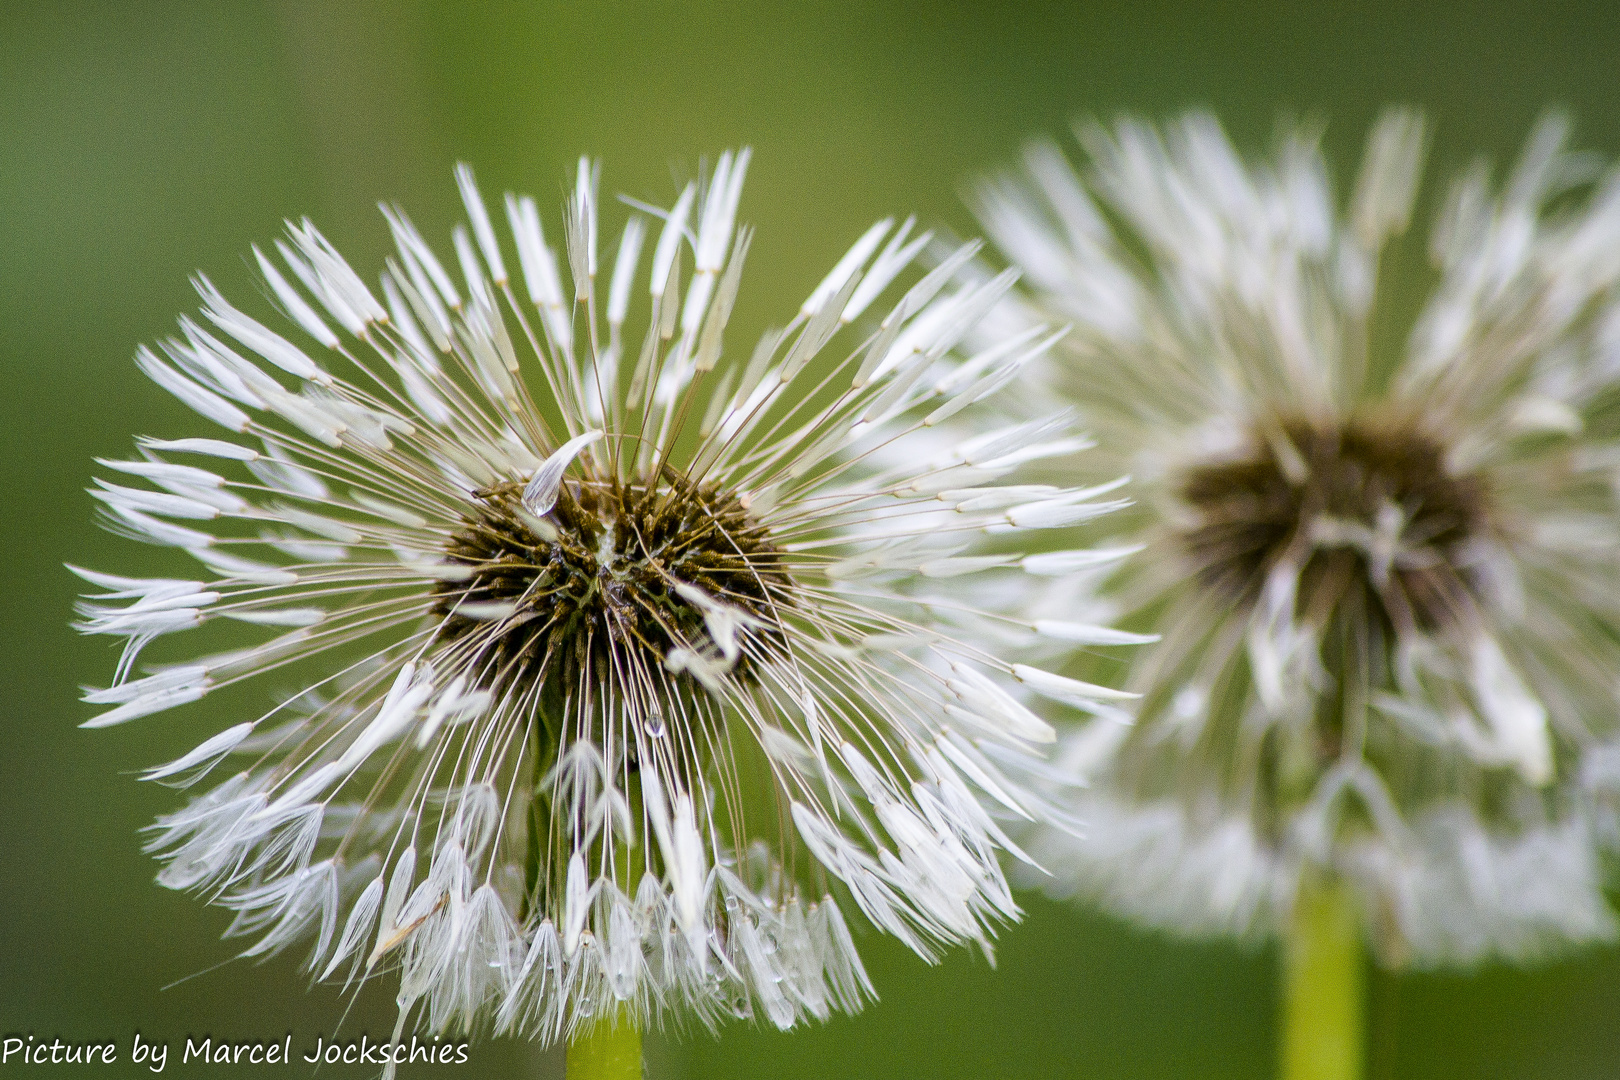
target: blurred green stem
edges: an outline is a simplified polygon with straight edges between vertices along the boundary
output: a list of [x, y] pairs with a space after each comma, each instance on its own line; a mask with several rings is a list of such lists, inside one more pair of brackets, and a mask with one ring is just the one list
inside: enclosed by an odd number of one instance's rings
[[1280, 1063], [1282, 1080], [1360, 1080], [1364, 1070], [1364, 969], [1354, 895], [1344, 883], [1330, 879], [1303, 882], [1296, 897], [1284, 955], [1284, 987]]
[[603, 1018], [567, 1046], [566, 1080], [642, 1080], [641, 1033], [623, 1012]]

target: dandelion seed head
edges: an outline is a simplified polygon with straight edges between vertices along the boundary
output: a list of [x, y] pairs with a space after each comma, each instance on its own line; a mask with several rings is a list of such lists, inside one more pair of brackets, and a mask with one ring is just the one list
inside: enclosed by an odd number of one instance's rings
[[[1613, 601], [1620, 517], [1614, 481], [1614, 331], [1620, 288], [1620, 194], [1613, 171], [1566, 147], [1568, 124], [1552, 116], [1535, 129], [1519, 162], [1497, 180], [1483, 165], [1436, 189], [1434, 219], [1422, 223], [1424, 120], [1410, 110], [1390, 109], [1372, 129], [1355, 183], [1336, 194], [1315, 130], [1285, 128], [1269, 155], [1243, 156], [1202, 112], [1159, 125], [1133, 120], [1079, 128], [1082, 165], [1051, 144], [1030, 149], [1022, 170], [986, 180], [976, 198], [986, 230], [1029, 279], [981, 323], [1004, 335], [1066, 319], [1074, 328], [1006, 399], [1007, 422], [1069, 402], [1096, 436], [1096, 450], [1039, 466], [1034, 478], [1082, 484], [1129, 472], [1134, 504], [1119, 510], [1106, 548], [1138, 552], [1116, 563], [1068, 564], [1081, 581], [1030, 592], [1026, 605], [1046, 665], [1084, 677], [1116, 672], [1142, 697], [1064, 726], [1056, 753], [1075, 781], [1059, 796], [1073, 827], [1033, 830], [1028, 840], [1053, 892], [1091, 898], [1131, 918], [1181, 932], [1266, 937], [1284, 925], [1301, 880], [1327, 874], [1354, 885], [1369, 938], [1387, 964], [1470, 964], [1492, 955], [1523, 960], [1616, 934], [1601, 887], [1615, 800], [1600, 765], [1616, 741], [1620, 614]], [[1080, 607], [1160, 644], [1116, 660], [1098, 635], [1058, 628]]]
[[[736, 219], [750, 153], [727, 153], [662, 216], [647, 291], [634, 290], [648, 225], [642, 215], [604, 231], [599, 166], [588, 160], [550, 233], [534, 200], [507, 195], [508, 238], [496, 230], [470, 168], [455, 172], [471, 226], [453, 229], [447, 264], [398, 206], [382, 208], [396, 248], [374, 288], [305, 220], [254, 258], [283, 320], [258, 321], [199, 278], [204, 312], [136, 361], [152, 379], [231, 437], [138, 440], [139, 460], [105, 462], [120, 478], [92, 489], [112, 530], [193, 558], [185, 577], [133, 578], [85, 569], [79, 628], [123, 644], [111, 686], [87, 690], [93, 728], [145, 719], [270, 672], [304, 689], [244, 717], [143, 777], [200, 793], [148, 829], [161, 883], [228, 908], [247, 957], [307, 946], [311, 976], [353, 984], [396, 979], [400, 1030], [513, 1033], [564, 1041], [609, 1015], [640, 1025], [760, 1017], [781, 1028], [859, 1008], [873, 996], [845, 912], [931, 959], [956, 942], [981, 943], [1018, 914], [999, 859], [1020, 856], [999, 822], [1042, 812], [1030, 780], [1052, 731], [1013, 691], [1027, 681], [1077, 702], [1112, 693], [1002, 659], [1010, 617], [934, 588], [944, 578], [993, 596], [1026, 572], [1023, 546], [1073, 544], [1072, 527], [1117, 508], [1110, 486], [1020, 485], [1023, 466], [1081, 444], [1063, 414], [960, 443], [931, 441], [929, 427], [1003, 390], [1055, 339], [1045, 328], [960, 358], [962, 340], [1013, 283], [963, 284], [952, 271], [922, 274], [886, 312], [880, 299], [932, 237], [887, 219], [861, 235], [816, 292], [749, 350], [727, 340], [753, 233]], [[152, 642], [224, 620], [263, 631], [257, 643], [171, 665], [143, 659]], [[601, 240], [617, 234], [615, 257], [599, 260]]]

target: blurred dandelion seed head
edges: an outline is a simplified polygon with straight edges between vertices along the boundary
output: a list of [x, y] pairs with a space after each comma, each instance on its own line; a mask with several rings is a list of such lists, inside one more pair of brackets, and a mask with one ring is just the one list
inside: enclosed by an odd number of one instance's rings
[[1115, 545], [1142, 550], [1119, 569], [1092, 573], [1087, 588], [1031, 595], [1031, 615], [1052, 620], [1077, 602], [1164, 642], [1112, 667], [1094, 648], [1066, 653], [1076, 674], [1121, 670], [1142, 699], [1127, 719], [1071, 725], [1059, 746], [1064, 762], [1091, 782], [1063, 800], [1083, 828], [1041, 831], [1032, 843], [1056, 893], [1081, 894], [1147, 923], [1189, 933], [1268, 935], [1280, 928], [1302, 876], [1327, 873], [1354, 883], [1372, 940], [1387, 963], [1469, 963], [1491, 954], [1521, 959], [1616, 933], [1602, 890], [1602, 848], [1616, 788], [1612, 761], [1620, 693], [1619, 335], [1620, 183], [1592, 157], [1566, 149], [1567, 124], [1552, 116], [1535, 129], [1518, 164], [1499, 181], [1478, 165], [1439, 193], [1424, 272], [1400, 257], [1422, 191], [1423, 119], [1392, 109], [1375, 126], [1348, 197], [1336, 195], [1314, 130], [1284, 129], [1267, 157], [1242, 158], [1211, 116], [1194, 113], [1159, 127], [1135, 121], [1081, 127], [1082, 168], [1048, 144], [1030, 149], [1021, 172], [989, 179], [976, 195], [985, 228], [1033, 284], [986, 320], [1008, 334], [1035, 319], [1075, 325], [1024, 390], [1026, 411], [1071, 401], [1099, 442], [1065, 479], [1131, 472], [1136, 506], [1119, 514]]

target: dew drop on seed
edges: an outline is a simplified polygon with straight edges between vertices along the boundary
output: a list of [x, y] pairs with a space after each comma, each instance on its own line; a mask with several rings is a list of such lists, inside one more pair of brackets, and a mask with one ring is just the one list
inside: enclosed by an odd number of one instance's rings
[[648, 715], [644, 720], [644, 729], [647, 735], [653, 738], [662, 738], [666, 730], [664, 719], [660, 713], [655, 712]]

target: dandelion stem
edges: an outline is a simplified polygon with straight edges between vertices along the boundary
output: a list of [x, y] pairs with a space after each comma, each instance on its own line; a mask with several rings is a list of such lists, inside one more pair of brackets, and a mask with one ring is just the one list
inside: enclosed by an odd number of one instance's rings
[[1281, 1080], [1360, 1080], [1364, 1071], [1363, 961], [1354, 895], [1342, 881], [1308, 879], [1300, 884], [1285, 948], [1280, 1057]]
[[603, 1018], [568, 1045], [566, 1059], [566, 1080], [642, 1080], [641, 1034], [627, 1014], [621, 1013]]

